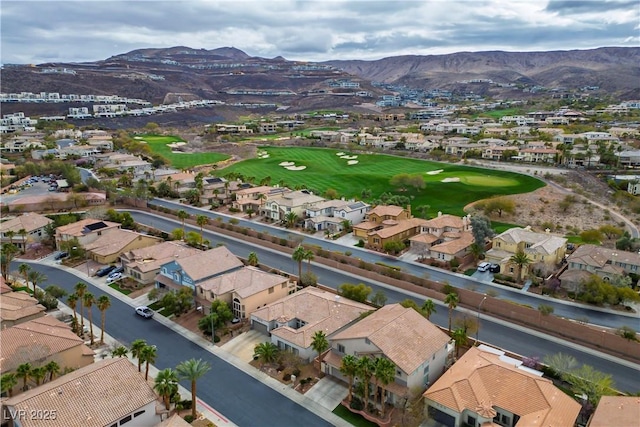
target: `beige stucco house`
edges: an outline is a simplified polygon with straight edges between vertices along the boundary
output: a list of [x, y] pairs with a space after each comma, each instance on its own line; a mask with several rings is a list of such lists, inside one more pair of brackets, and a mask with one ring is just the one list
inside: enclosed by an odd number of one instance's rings
[[25, 213], [16, 217], [0, 222], [0, 243], [12, 243], [17, 246], [23, 252], [30, 243], [38, 242], [47, 238], [47, 234], [45, 230], [48, 225], [54, 221], [40, 214], [39, 213]]
[[55, 234], [56, 248], [60, 249], [64, 242], [72, 241], [76, 237], [80, 246], [84, 247], [88, 244], [93, 242], [103, 235], [114, 229], [119, 229], [121, 224], [114, 222], [87, 218], [67, 225], [58, 227]]
[[21, 323], [27, 322], [41, 317], [45, 315], [45, 307], [37, 302], [39, 301], [26, 292], [22, 291], [14, 292], [10, 291], [8, 292], [3, 292], [0, 298], [0, 328], [6, 329]]
[[326, 199], [312, 194], [306, 191], [290, 191], [279, 194], [268, 196], [266, 201], [260, 209], [260, 214], [274, 221], [286, 221], [289, 214], [294, 213], [299, 220], [303, 219], [307, 208]]
[[143, 284], [150, 284], [154, 282], [156, 276], [159, 272], [162, 265], [170, 261], [188, 257], [202, 252], [181, 242], [171, 241], [167, 241], [143, 248], [130, 250], [121, 254], [120, 258], [121, 264], [124, 268], [124, 273], [131, 278]]
[[108, 264], [116, 262], [122, 254], [132, 250], [148, 247], [163, 242], [160, 238], [123, 229], [116, 228], [99, 236], [92, 242], [85, 245], [84, 248], [87, 252], [87, 256], [91, 259], [101, 264]]

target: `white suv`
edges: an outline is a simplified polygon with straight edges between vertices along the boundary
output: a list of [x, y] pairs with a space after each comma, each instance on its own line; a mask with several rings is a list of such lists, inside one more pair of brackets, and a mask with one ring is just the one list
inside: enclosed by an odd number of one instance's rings
[[478, 265], [477, 270], [479, 272], [484, 272], [488, 271], [491, 265], [489, 262], [483, 262]]

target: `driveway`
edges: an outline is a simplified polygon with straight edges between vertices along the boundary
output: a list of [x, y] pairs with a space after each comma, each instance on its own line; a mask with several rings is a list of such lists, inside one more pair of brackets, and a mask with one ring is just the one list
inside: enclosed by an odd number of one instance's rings
[[253, 360], [254, 349], [256, 345], [270, 340], [267, 336], [256, 330], [250, 330], [239, 335], [220, 347], [222, 349], [232, 354], [247, 363]]

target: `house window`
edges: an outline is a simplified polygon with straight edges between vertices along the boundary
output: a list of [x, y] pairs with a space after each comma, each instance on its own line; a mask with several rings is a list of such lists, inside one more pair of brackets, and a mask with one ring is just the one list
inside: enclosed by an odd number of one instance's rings
[[271, 294], [274, 292], [274, 287], [270, 287], [268, 293]]
[[340, 344], [338, 344], [337, 347], [338, 352], [343, 353], [345, 353], [345, 349], [344, 345]]
[[396, 373], [397, 376], [401, 376], [402, 374], [403, 373], [399, 370], [397, 370]]
[[364, 340], [366, 344], [370, 344], [370, 340], [368, 338], [364, 338], [366, 339]]
[[145, 413], [145, 410], [140, 411], [136, 412], [135, 412], [133, 416], [135, 417], [133, 418], [135, 418]]
[[132, 420], [132, 416], [130, 414], [119, 421], [119, 425], [122, 425]]
[[287, 287], [287, 283], [282, 283], [281, 288], [282, 289], [288, 288]]

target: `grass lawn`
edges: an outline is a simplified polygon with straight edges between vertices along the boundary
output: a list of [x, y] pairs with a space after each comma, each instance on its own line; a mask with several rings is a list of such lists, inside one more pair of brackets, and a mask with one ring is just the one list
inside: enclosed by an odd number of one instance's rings
[[[282, 183], [290, 188], [305, 187], [317, 194], [323, 195], [328, 189], [335, 189], [339, 196], [347, 198], [360, 198], [363, 190], [371, 190], [372, 198], [376, 199], [384, 192], [405, 195], [411, 198], [413, 208], [423, 205], [430, 205], [429, 215], [436, 216], [438, 211], [458, 215], [464, 215], [463, 208], [469, 203], [496, 195], [504, 195], [530, 192], [545, 185], [535, 178], [510, 172], [441, 163], [377, 154], [344, 153], [357, 156], [357, 164], [347, 165], [348, 159], [344, 159], [335, 154], [340, 152], [332, 149], [261, 147], [270, 157], [245, 160], [218, 171], [222, 176], [235, 171], [247, 178], [253, 177], [256, 183], [267, 177], [271, 178], [271, 184]], [[389, 181], [391, 177], [400, 173], [419, 174], [424, 178], [426, 186], [422, 191], [412, 188], [402, 191], [390, 186]], [[306, 166], [305, 170], [293, 171], [278, 165], [282, 162], [294, 162], [296, 166]], [[460, 181], [458, 182], [441, 182], [446, 178]], [[429, 170], [434, 172], [441, 171], [436, 174], [428, 174]]]
[[521, 110], [514, 108], [507, 108], [509, 109], [494, 110], [482, 112], [481, 114], [476, 115], [476, 119], [478, 117], [490, 117], [495, 119], [499, 119], [504, 116], [510, 115], [514, 115], [518, 114], [522, 111]]
[[161, 310], [163, 308], [160, 302], [161, 301], [157, 301], [147, 306], [149, 308], [155, 311]]
[[376, 427], [376, 424], [367, 420], [358, 414], [352, 413], [345, 407], [340, 403], [332, 412], [338, 416], [354, 426], [359, 427]]
[[181, 169], [189, 168], [200, 165], [211, 164], [228, 159], [228, 155], [210, 152], [202, 153], [179, 153], [172, 152], [172, 148], [166, 145], [177, 142], [185, 142], [177, 136], [168, 136], [147, 134], [138, 136], [140, 141], [145, 141], [150, 147], [152, 152], [160, 155], [168, 160], [174, 168]]
[[127, 289], [121, 289], [117, 283], [113, 283], [108, 285], [109, 287], [118, 291], [125, 295], [129, 295], [132, 291]]

